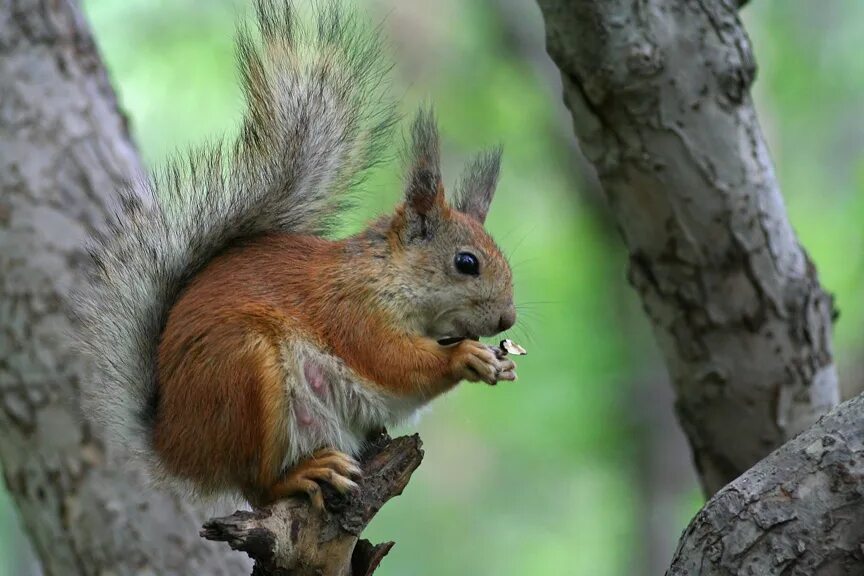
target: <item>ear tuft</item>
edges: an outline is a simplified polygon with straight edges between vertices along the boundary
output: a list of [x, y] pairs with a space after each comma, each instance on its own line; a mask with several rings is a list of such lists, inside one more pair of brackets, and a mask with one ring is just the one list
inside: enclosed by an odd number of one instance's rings
[[438, 199], [439, 194], [443, 195], [443, 186], [441, 181], [439, 139], [438, 131], [434, 113], [431, 109], [421, 109], [416, 116], [412, 128], [411, 162], [409, 167], [408, 182], [405, 197], [406, 205], [420, 215], [426, 215], [433, 209]]
[[502, 150], [499, 146], [475, 156], [469, 163], [458, 183], [456, 206], [458, 210], [476, 219], [481, 223], [485, 222], [488, 211], [495, 192], [499, 174], [502, 154]]

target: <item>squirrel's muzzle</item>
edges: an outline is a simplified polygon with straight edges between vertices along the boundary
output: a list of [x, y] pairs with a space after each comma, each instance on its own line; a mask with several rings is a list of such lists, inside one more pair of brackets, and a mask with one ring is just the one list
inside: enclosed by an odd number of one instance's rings
[[499, 320], [498, 329], [499, 332], [503, 332], [511, 328], [515, 324], [516, 320], [516, 313], [515, 306], [511, 305], [506, 311], [502, 313]]

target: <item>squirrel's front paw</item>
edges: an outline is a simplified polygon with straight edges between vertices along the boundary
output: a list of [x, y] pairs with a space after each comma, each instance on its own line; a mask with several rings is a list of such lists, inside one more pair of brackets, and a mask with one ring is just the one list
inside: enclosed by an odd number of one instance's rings
[[475, 340], [466, 339], [458, 343], [454, 348], [452, 359], [452, 364], [456, 378], [472, 381], [483, 381], [491, 385], [495, 384], [499, 381], [511, 381], [516, 380], [516, 364], [507, 357], [499, 357], [494, 348]]

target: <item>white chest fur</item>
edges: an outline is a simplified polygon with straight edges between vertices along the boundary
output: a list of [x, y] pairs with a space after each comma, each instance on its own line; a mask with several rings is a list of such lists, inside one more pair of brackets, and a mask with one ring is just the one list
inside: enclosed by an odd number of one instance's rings
[[289, 449], [284, 462], [286, 468], [293, 465], [304, 457], [321, 448], [333, 448], [356, 456], [369, 433], [379, 428], [394, 426], [412, 417], [426, 402], [420, 397], [393, 396], [355, 374], [342, 360], [306, 344], [287, 342], [283, 348], [283, 365], [285, 369], [285, 389], [287, 400], [286, 431]]

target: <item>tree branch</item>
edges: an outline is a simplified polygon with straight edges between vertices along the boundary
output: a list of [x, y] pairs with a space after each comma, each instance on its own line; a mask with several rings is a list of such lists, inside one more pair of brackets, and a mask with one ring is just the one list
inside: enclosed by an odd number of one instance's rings
[[254, 576], [303, 575], [363, 576], [372, 574], [394, 543], [389, 542], [375, 546], [357, 537], [386, 501], [402, 492], [423, 457], [419, 435], [392, 440], [385, 435], [373, 442], [361, 458], [363, 473], [358, 492], [344, 497], [331, 490], [326, 496], [327, 511], [315, 510], [306, 498], [291, 498], [252, 512], [239, 511], [227, 517], [212, 519], [205, 524], [201, 534], [205, 539], [228, 542], [231, 548], [245, 552], [255, 560]]
[[843, 404], [810, 429], [782, 447], [714, 496], [693, 520], [682, 536], [668, 575], [730, 576], [739, 574], [819, 576], [862, 574], [864, 570], [864, 420], [864, 394]]
[[712, 494], [806, 427], [838, 402], [837, 376], [832, 356], [832, 299], [819, 284], [817, 274], [790, 226], [749, 93], [756, 66], [735, 5], [724, 0], [648, 0], [538, 0], [546, 22], [548, 51], [561, 71], [565, 98], [584, 152], [595, 167], [630, 254], [630, 278], [650, 318], [676, 390], [678, 418], [688, 436], [705, 493]]

